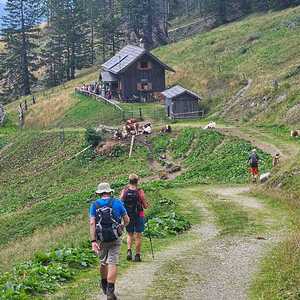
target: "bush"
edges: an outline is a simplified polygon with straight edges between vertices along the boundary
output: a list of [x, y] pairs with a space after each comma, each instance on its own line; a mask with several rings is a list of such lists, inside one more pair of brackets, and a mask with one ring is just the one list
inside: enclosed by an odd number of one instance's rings
[[102, 140], [102, 135], [93, 128], [87, 128], [85, 134], [85, 139], [88, 145], [92, 145], [94, 147], [98, 146], [99, 144]]

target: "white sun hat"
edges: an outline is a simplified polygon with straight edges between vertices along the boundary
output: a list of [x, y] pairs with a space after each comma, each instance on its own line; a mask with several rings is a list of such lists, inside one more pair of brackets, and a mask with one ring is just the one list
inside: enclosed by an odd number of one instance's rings
[[97, 194], [112, 193], [114, 192], [113, 188], [112, 190], [109, 183], [100, 183], [97, 188], [96, 193]]

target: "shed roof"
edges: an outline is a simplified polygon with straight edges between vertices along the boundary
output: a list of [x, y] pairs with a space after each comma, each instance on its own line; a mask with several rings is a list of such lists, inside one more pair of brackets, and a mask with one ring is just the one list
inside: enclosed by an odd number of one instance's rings
[[122, 49], [115, 55], [103, 64], [102, 66], [105, 70], [110, 72], [114, 74], [118, 74], [122, 72], [128, 67], [134, 63], [142, 56], [145, 54], [149, 55], [149, 56], [155, 60], [160, 64], [167, 70], [175, 72], [174, 70], [162, 62], [156, 57], [149, 52], [147, 50], [140, 47], [129, 45], [127, 45]]
[[181, 95], [185, 93], [186, 93], [199, 99], [201, 99], [201, 97], [195, 93], [179, 85], [177, 85], [173, 87], [169, 89], [168, 89], [161, 93], [167, 98], [173, 98]]
[[118, 80], [114, 74], [107, 71], [102, 71], [101, 73], [102, 81], [107, 82], [114, 82], [118, 81]]

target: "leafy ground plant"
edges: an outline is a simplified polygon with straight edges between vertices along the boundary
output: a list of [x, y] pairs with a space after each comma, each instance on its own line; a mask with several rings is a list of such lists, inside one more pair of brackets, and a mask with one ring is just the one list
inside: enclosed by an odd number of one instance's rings
[[56, 249], [49, 252], [40, 252], [36, 254], [33, 260], [16, 265], [12, 271], [4, 274], [0, 277], [0, 298], [9, 300], [14, 299], [31, 299], [33, 295], [44, 294], [49, 292], [53, 292], [63, 283], [72, 280], [79, 271], [90, 267], [96, 263], [97, 259], [95, 255], [91, 252], [89, 243], [85, 243], [81, 247]]
[[191, 224], [182, 214], [178, 212], [178, 207], [175, 201], [171, 199], [163, 197], [160, 193], [153, 194], [152, 196], [153, 206], [148, 215], [148, 220], [146, 226], [145, 234], [148, 235], [159, 238], [163, 238], [169, 235], [175, 235], [183, 232], [191, 228]]

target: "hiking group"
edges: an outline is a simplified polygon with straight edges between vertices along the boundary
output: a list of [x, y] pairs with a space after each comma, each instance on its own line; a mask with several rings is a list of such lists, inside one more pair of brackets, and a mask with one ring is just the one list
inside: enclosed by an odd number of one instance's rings
[[[150, 206], [145, 198], [144, 190], [138, 188], [138, 183], [139, 179], [137, 175], [133, 174], [129, 176], [129, 182], [128, 186], [124, 188], [119, 199], [113, 196], [114, 191], [108, 183], [100, 183], [96, 191], [98, 199], [90, 206], [90, 233], [92, 249], [100, 259], [101, 263], [100, 268], [101, 280], [100, 285], [103, 292], [107, 296], [107, 300], [116, 300], [115, 289], [115, 284], [117, 277], [117, 267], [119, 259], [121, 244], [121, 237], [125, 227], [127, 232], [127, 261], [141, 262], [141, 255], [142, 237], [145, 227], [145, 215], [144, 210]], [[133, 256], [132, 248], [135, 241], [135, 255]]]

